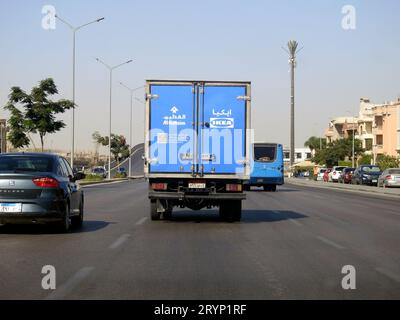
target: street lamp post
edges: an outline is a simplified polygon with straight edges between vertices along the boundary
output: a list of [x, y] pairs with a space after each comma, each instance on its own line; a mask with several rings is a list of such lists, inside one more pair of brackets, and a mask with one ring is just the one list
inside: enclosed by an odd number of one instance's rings
[[109, 142], [108, 147], [109, 145], [108, 166], [108, 179], [111, 179], [111, 135], [112, 115], [112, 74], [113, 70], [121, 66], [129, 63], [133, 61], [132, 59], [122, 63], [114, 66], [110, 66], [98, 58], [96, 58], [96, 60], [105, 66], [109, 71], [109, 123]]
[[132, 126], [133, 106], [133, 92], [140, 89], [144, 87], [145, 86], [141, 86], [133, 89], [125, 85], [124, 83], [120, 82], [120, 85], [126, 88], [130, 93], [130, 120], [129, 139], [129, 146], [130, 144], [129, 151], [129, 170], [128, 168], [129, 173], [129, 177], [131, 177], [131, 170], [132, 144]]
[[104, 17], [95, 20], [81, 25], [77, 27], [75, 27], [57, 15], [55, 17], [70, 28], [73, 33], [72, 59], [72, 101], [74, 106], [72, 109], [72, 134], [71, 157], [71, 166], [73, 169], [74, 161], [75, 138], [75, 69], [76, 71], [75, 64], [75, 57], [76, 53], [75, 46], [76, 32], [82, 28], [87, 26], [91, 24], [99, 22], [105, 19]]
[[352, 168], [356, 167], [355, 166], [355, 118], [353, 114], [349, 111], [347, 111], [352, 117]]

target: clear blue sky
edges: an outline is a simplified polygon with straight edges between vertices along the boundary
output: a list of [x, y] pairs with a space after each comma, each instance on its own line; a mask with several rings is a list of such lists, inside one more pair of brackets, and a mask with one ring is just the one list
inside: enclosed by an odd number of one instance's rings
[[[356, 115], [360, 97], [369, 97], [376, 102], [396, 99], [400, 94], [400, 46], [399, 1], [349, 1], [304, 1], [243, 1], [236, 0], [176, 1], [121, 1], [76, 1], [44, 1], [2, 0], [0, 6], [0, 106], [6, 102], [10, 86], [17, 85], [28, 90], [42, 78], [53, 77], [60, 90], [60, 97], [71, 98], [71, 31], [59, 22], [55, 30], [47, 31], [41, 28], [42, 6], [48, 4], [54, 5], [59, 15], [76, 25], [104, 16], [106, 20], [82, 30], [77, 34], [77, 84], [76, 101], [79, 106], [76, 112], [78, 138], [76, 144], [78, 149], [93, 149], [91, 135], [96, 129], [105, 135], [108, 131], [108, 72], [93, 59], [98, 56], [110, 64], [117, 64], [132, 57], [135, 62], [115, 71], [113, 132], [128, 135], [128, 123], [129, 94], [117, 84], [120, 80], [133, 87], [140, 86], [147, 78], [231, 80], [251, 80], [253, 85], [253, 124], [257, 140], [277, 141], [289, 145], [289, 69], [287, 55], [281, 48], [291, 39], [296, 39], [304, 48], [298, 56], [296, 110], [296, 145], [301, 147], [307, 136], [321, 134], [329, 119], [350, 110]], [[47, 145], [68, 150], [70, 146], [70, 129], [68, 128], [47, 138]], [[356, 30], [342, 30], [342, 6], [349, 4], [356, 8]], [[137, 103], [134, 121], [135, 144], [143, 141], [143, 107]], [[62, 117], [70, 124], [70, 113]], [[1, 110], [1, 116], [8, 116]]]

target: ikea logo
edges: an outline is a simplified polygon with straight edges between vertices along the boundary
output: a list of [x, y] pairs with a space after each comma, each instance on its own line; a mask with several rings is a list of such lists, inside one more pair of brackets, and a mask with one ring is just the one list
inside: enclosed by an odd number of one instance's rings
[[234, 128], [234, 118], [210, 118], [210, 128]]

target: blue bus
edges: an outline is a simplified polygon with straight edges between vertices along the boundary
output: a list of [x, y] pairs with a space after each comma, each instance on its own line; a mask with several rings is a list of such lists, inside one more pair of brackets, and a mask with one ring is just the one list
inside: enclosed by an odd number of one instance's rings
[[276, 185], [284, 185], [284, 171], [283, 152], [283, 148], [281, 144], [271, 143], [254, 143], [252, 148], [251, 165], [251, 170], [250, 179], [246, 186], [246, 190], [250, 190], [251, 186], [263, 187], [264, 191], [276, 191]]

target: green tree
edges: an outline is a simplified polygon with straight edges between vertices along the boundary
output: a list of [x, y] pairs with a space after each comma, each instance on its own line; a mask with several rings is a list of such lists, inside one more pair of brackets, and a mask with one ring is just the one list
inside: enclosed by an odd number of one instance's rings
[[[126, 158], [129, 157], [129, 151], [130, 147], [126, 142], [126, 138], [122, 135], [111, 134], [111, 153], [113, 154], [114, 158], [117, 162]], [[109, 137], [103, 137], [99, 135], [94, 136], [92, 135], [93, 139], [97, 138], [97, 141], [104, 146], [108, 146], [109, 142]]]
[[327, 139], [314, 136], [311, 136], [306, 142], [305, 140], [304, 146], [309, 148], [311, 151], [323, 148], [327, 147], [326, 146], [326, 140]]
[[[332, 142], [328, 144], [326, 148], [321, 150], [317, 149], [315, 155], [312, 160], [319, 164], [324, 164], [328, 166], [332, 166], [337, 165], [339, 161], [344, 160], [347, 158], [351, 158], [352, 154], [352, 138], [348, 138], [344, 139], [339, 139]], [[354, 143], [355, 157], [359, 156], [363, 153], [362, 144], [361, 140], [355, 139]]]
[[38, 133], [40, 138], [41, 146], [41, 150], [44, 151], [44, 138], [47, 134], [54, 133], [65, 127], [65, 123], [60, 120], [56, 120], [56, 115], [64, 112], [74, 106], [72, 101], [63, 99], [56, 101], [49, 99], [50, 95], [59, 94], [53, 79], [49, 78], [39, 82], [38, 86], [32, 88], [31, 92], [29, 95], [19, 87], [12, 87], [7, 104], [3, 107], [11, 113], [9, 124], [10, 124], [9, 140], [15, 148], [20, 148], [29, 145], [29, 140], [26, 133]]
[[359, 161], [358, 160], [359, 165], [370, 165], [372, 162], [372, 157], [373, 159], [372, 155], [368, 154], [366, 154], [362, 155], [362, 156]]
[[396, 168], [400, 167], [400, 160], [397, 158], [392, 156], [386, 155], [381, 155], [377, 157], [377, 164], [380, 168], [383, 171], [389, 168]]

